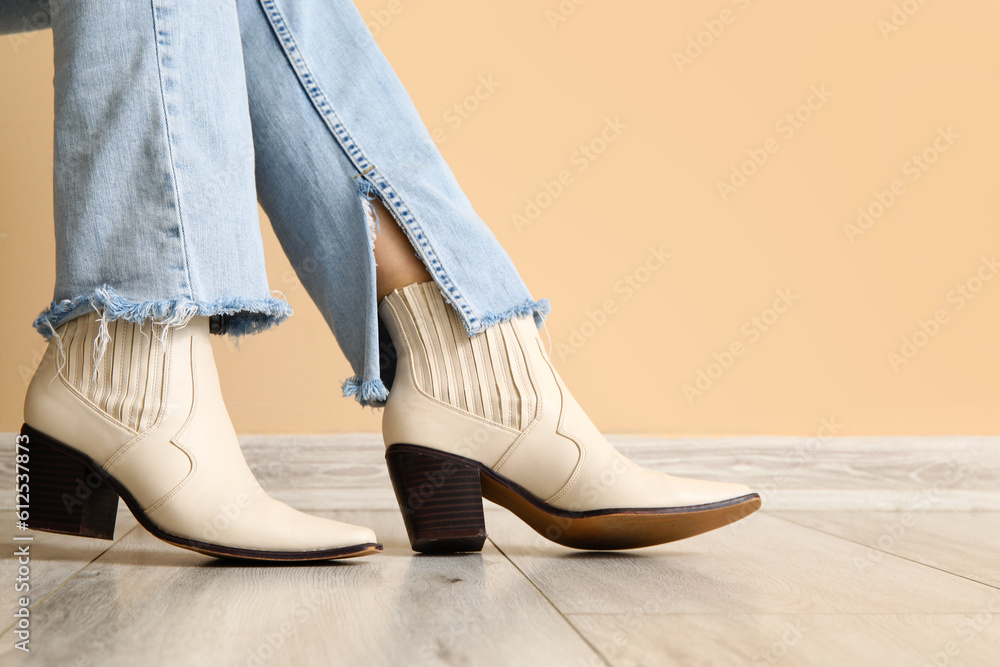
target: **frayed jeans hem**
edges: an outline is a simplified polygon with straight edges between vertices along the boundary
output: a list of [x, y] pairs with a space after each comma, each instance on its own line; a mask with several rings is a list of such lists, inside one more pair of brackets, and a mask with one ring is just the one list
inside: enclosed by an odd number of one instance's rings
[[279, 324], [293, 313], [286, 300], [273, 297], [254, 299], [242, 297], [225, 298], [212, 301], [198, 301], [185, 298], [162, 300], [138, 301], [127, 299], [105, 285], [89, 294], [52, 302], [50, 306], [37, 317], [32, 325], [48, 340], [64, 323], [90, 312], [100, 312], [105, 322], [120, 320], [141, 324], [150, 321], [161, 326], [182, 326], [196, 316], [203, 316], [212, 318], [211, 332], [236, 337], [261, 332]]
[[551, 311], [551, 302], [546, 298], [536, 300], [529, 299], [509, 309], [497, 312], [487, 312], [476, 320], [473, 326], [467, 328], [470, 337], [498, 324], [517, 317], [533, 316], [536, 326], [541, 329], [547, 316]]

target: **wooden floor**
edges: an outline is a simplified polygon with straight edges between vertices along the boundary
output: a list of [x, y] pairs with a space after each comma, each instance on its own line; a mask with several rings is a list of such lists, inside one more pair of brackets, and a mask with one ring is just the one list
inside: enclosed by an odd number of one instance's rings
[[[983, 666], [1000, 664], [1000, 511], [763, 511], [741, 523], [679, 543], [625, 553], [580, 553], [546, 542], [505, 511], [492, 507], [486, 516], [490, 538], [483, 553], [443, 557], [411, 554], [398, 513], [385, 510], [340, 510], [322, 515], [373, 526], [386, 546], [384, 554], [357, 560], [287, 567], [247, 566], [213, 559], [162, 544], [138, 526], [129, 513], [121, 512], [114, 543], [36, 533], [31, 546], [31, 654], [13, 649], [12, 619], [17, 562], [8, 554], [0, 563], [0, 581], [4, 581], [1, 665], [295, 665], [569, 665], [690, 665]], [[13, 527], [13, 512], [1, 511], [0, 522]]]

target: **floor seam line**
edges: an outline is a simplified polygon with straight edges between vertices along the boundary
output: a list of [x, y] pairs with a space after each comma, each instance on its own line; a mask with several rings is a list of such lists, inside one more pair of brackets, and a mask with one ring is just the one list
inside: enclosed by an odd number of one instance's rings
[[569, 628], [584, 642], [603, 663], [609, 667], [613, 667], [611, 663], [597, 647], [585, 636], [538, 586], [527, 574], [522, 568], [518, 566], [496, 542], [493, 538], [488, 538], [491, 544], [497, 549], [543, 598], [556, 612], [564, 621]]
[[968, 576], [946, 570], [940, 567], [929, 565], [905, 556], [887, 551], [878, 547], [869, 545], [850, 538], [835, 534], [825, 530], [797, 522], [793, 520], [778, 516], [770, 515], [774, 518], [781, 519], [791, 524], [815, 531], [825, 535], [838, 538], [850, 543], [873, 549], [881, 553], [906, 561], [946, 574], [991, 588], [996, 590], [1000, 590], [1000, 584], [992, 584], [974, 579]]

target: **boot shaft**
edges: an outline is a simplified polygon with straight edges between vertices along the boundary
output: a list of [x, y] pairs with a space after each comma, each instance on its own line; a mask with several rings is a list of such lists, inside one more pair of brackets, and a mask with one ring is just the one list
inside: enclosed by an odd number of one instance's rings
[[39, 389], [38, 383], [49, 384], [58, 378], [101, 412], [130, 430], [141, 432], [148, 429], [156, 421], [162, 405], [166, 358], [172, 345], [173, 333], [165, 328], [150, 324], [140, 324], [119, 320], [105, 323], [97, 312], [76, 318], [66, 323], [54, 333], [28, 394]]
[[545, 355], [539, 344], [537, 330], [530, 316], [515, 318], [495, 325], [483, 332], [470, 337], [457, 313], [445, 301], [434, 283], [417, 283], [392, 293], [383, 300], [380, 312], [397, 350], [397, 380], [442, 403], [480, 418], [486, 422], [515, 431], [525, 428], [537, 416], [541, 392], [555, 388], [554, 382], [545, 383], [541, 374], [548, 370]]
[[211, 400], [218, 382], [208, 334], [208, 318], [195, 317], [183, 325], [162, 326], [148, 322], [140, 324], [121, 320], [106, 322], [98, 312], [70, 320], [55, 332], [28, 388], [24, 407], [25, 423], [62, 441], [88, 443], [87, 454], [102, 463], [138, 434], [154, 431], [177, 433], [192, 413], [197, 388], [205, 401]]

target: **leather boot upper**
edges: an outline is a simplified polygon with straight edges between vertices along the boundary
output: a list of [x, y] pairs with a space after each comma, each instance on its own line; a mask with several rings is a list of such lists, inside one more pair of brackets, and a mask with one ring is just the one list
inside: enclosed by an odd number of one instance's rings
[[470, 338], [453, 309], [446, 303], [435, 283], [418, 283], [393, 292], [382, 300], [379, 312], [397, 351], [396, 373], [383, 416], [383, 433], [386, 445], [404, 443], [437, 449], [479, 461], [555, 508], [576, 511], [622, 508], [659, 508], [691, 506], [727, 500], [751, 493], [745, 485], [680, 478], [641, 468], [615, 450], [601, 434], [569, 392], [551, 362], [531, 316], [514, 317]]
[[163, 326], [122, 321], [103, 322], [98, 313], [73, 319], [56, 332], [28, 389], [25, 404], [25, 423], [85, 454], [125, 486], [150, 520], [163, 530], [175, 536], [227, 546], [262, 550], [307, 551], [376, 542], [371, 530], [307, 515], [267, 496], [246, 463], [224, 403], [210, 343], [208, 318], [196, 316], [183, 326]]

